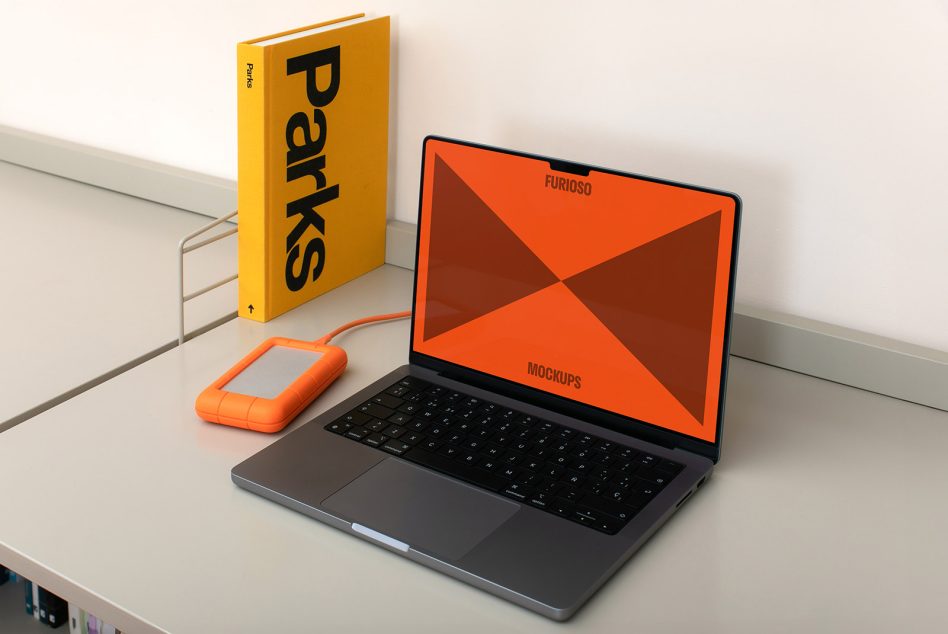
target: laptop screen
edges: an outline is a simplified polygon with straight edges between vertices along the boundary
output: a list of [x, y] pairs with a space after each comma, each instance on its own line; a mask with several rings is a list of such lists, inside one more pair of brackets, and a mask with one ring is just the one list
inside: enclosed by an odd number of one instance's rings
[[707, 442], [716, 442], [737, 202], [732, 195], [430, 137], [425, 144], [419, 229], [412, 348], [418, 353]]

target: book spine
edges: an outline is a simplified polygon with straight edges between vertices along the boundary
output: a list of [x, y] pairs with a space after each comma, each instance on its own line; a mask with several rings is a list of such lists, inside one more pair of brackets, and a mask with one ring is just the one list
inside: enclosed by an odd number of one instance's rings
[[34, 611], [33, 590], [33, 585], [31, 581], [24, 579], [25, 605], [27, 615], [33, 615]]
[[2, 585], [9, 580], [9, 570], [4, 567], [0, 565], [0, 585]]
[[40, 620], [40, 611], [39, 594], [40, 588], [35, 582], [30, 585], [32, 585], [32, 597], [33, 615], [35, 620]]
[[238, 316], [260, 321], [266, 321], [269, 305], [266, 286], [268, 261], [266, 229], [268, 149], [267, 144], [267, 50], [263, 47], [242, 43], [237, 45], [238, 71], [238, 92], [237, 109], [238, 133]]
[[80, 634], [81, 630], [81, 611], [75, 603], [69, 603], [68, 608], [69, 628], [70, 634]]
[[48, 600], [48, 593], [44, 588], [40, 587], [38, 589], [38, 595], [36, 604], [39, 608], [38, 612], [39, 616], [39, 621], [45, 625], [49, 625]]
[[47, 591], [47, 604], [48, 624], [53, 628], [57, 628], [67, 623], [68, 619], [68, 607], [65, 600], [51, 592]]

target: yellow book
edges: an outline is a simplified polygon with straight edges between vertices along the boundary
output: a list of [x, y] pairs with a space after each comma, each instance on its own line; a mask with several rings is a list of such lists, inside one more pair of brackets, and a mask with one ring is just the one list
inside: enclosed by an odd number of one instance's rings
[[239, 316], [265, 322], [384, 263], [385, 248], [388, 128], [390, 17], [366, 18], [361, 14], [238, 43], [238, 226]]

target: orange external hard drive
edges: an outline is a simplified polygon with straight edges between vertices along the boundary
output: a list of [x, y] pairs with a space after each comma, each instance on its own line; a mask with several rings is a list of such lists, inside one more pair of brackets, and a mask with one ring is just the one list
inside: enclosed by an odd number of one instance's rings
[[347, 356], [344, 350], [336, 346], [313, 342], [274, 337], [266, 340], [207, 388], [198, 396], [195, 406], [197, 414], [206, 421], [270, 433], [280, 431], [334, 381], [344, 371], [347, 364]]

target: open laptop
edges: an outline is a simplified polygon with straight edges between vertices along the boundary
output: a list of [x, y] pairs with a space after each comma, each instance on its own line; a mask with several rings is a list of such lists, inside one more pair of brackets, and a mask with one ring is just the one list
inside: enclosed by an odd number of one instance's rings
[[708, 478], [720, 451], [740, 202], [733, 194], [438, 137], [428, 137], [424, 143], [409, 362], [235, 467], [231, 476], [237, 485], [429, 567], [557, 620], [568, 619]]

